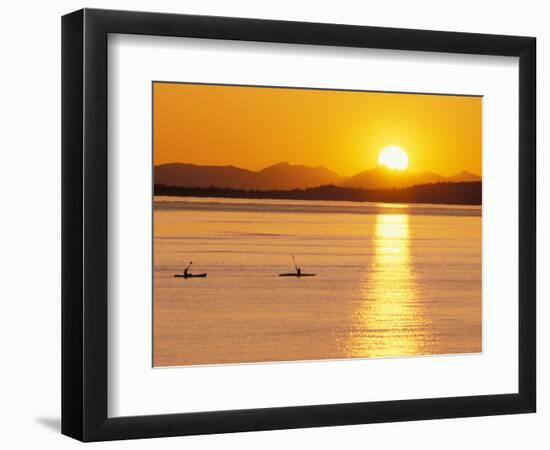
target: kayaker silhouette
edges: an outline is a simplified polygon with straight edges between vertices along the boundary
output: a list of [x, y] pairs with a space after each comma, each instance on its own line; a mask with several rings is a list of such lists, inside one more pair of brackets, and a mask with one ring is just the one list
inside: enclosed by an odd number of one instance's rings
[[302, 273], [302, 272], [301, 268], [297, 265], [294, 255], [291, 255], [294, 263], [295, 272], [285, 273], [281, 273], [280, 272], [279, 277], [294, 277], [298, 278], [305, 277], [312, 277], [316, 275], [317, 274], [309, 273]]
[[188, 272], [192, 264], [192, 261], [190, 261], [188, 266], [185, 268], [183, 272], [184, 276], [188, 276], [189, 274]]
[[294, 263], [296, 272], [299, 277], [301, 274], [301, 268], [297, 266], [296, 261], [294, 257], [294, 255], [292, 255], [292, 256]]
[[199, 278], [204, 278], [208, 277], [206, 272], [202, 273], [192, 273], [191, 274], [190, 269], [193, 263], [191, 260], [188, 265], [183, 271], [183, 273], [173, 275], [176, 278], [192, 279]]

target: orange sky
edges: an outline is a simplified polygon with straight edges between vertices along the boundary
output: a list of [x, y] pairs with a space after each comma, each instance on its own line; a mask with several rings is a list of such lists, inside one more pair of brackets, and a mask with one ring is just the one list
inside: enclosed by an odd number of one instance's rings
[[348, 176], [377, 165], [378, 153], [387, 145], [397, 145], [406, 150], [409, 157], [409, 170], [416, 171], [428, 170], [447, 176], [465, 170], [481, 175], [482, 97], [473, 97], [340, 91], [164, 83], [154, 83], [154, 165], [172, 162], [181, 162], [205, 165], [232, 165], [253, 170], [258, 170], [281, 161], [312, 166], [322, 165], [342, 175]]

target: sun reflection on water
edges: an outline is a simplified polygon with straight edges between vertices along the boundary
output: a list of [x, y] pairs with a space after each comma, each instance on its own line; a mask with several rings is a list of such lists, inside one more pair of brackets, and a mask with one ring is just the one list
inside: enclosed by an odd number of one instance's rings
[[355, 323], [352, 329], [348, 351], [350, 357], [376, 357], [414, 355], [423, 353], [427, 330], [424, 322], [422, 306], [419, 302], [418, 287], [412, 267], [409, 230], [409, 214], [378, 214], [376, 218], [373, 245], [373, 255], [361, 284], [360, 300], [355, 313]]

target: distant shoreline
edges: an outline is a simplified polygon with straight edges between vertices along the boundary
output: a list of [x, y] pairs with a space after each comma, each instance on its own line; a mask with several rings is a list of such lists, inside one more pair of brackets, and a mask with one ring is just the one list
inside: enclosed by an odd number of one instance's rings
[[269, 190], [237, 189], [212, 186], [208, 187], [196, 187], [168, 186], [160, 184], [154, 184], [154, 195], [189, 197], [237, 198], [248, 199], [319, 200], [332, 201], [376, 202], [391, 203], [412, 203], [462, 205], [482, 205], [482, 182], [441, 182], [436, 183], [417, 185], [404, 188], [382, 189], [372, 190], [357, 188], [351, 188], [328, 185], [311, 188], [286, 190]]

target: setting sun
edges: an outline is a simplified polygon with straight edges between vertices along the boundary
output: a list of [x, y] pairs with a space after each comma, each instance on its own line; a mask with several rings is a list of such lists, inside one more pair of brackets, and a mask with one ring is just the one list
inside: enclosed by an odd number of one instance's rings
[[408, 166], [409, 160], [407, 153], [401, 148], [397, 146], [388, 146], [383, 149], [379, 154], [378, 163], [391, 169], [401, 170], [405, 170]]

